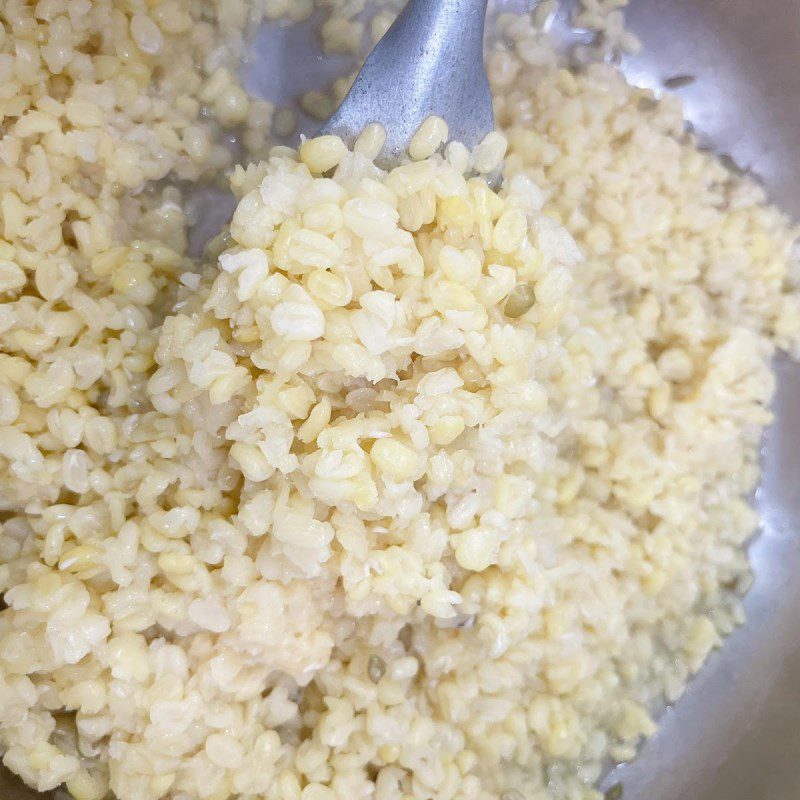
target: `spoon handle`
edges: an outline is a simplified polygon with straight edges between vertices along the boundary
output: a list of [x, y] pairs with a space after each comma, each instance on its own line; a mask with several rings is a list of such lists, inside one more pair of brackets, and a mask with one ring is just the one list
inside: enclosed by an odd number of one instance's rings
[[388, 138], [383, 157], [395, 161], [405, 150], [420, 124], [434, 113], [447, 121], [451, 137], [471, 146], [480, 141], [493, 127], [491, 96], [483, 59], [483, 42], [487, 0], [409, 0], [403, 11], [369, 56], [348, 95], [322, 131], [353, 139], [368, 123], [379, 122], [387, 128]]

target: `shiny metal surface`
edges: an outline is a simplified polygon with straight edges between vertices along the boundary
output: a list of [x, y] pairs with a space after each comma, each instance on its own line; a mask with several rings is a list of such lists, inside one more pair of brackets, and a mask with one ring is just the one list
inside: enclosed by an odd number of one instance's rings
[[[778, 362], [779, 390], [775, 403], [776, 423], [765, 438], [764, 479], [756, 500], [763, 518], [763, 532], [750, 549], [757, 579], [746, 601], [749, 620], [711, 659], [678, 704], [664, 715], [659, 733], [646, 744], [637, 760], [613, 772], [606, 785], [623, 782], [625, 800], [800, 800], [800, 368], [781, 358]], [[685, 101], [687, 114], [704, 141], [762, 178], [774, 200], [800, 219], [800, 0], [633, 0], [627, 19], [645, 43], [644, 53], [623, 63], [633, 82], [658, 88], [675, 76], [691, 76], [695, 79], [678, 90]], [[308, 58], [316, 39], [307, 27], [264, 29], [256, 43], [248, 77], [249, 87], [272, 97], [280, 86], [287, 95], [319, 86], [353, 65], [345, 58]], [[0, 770], [0, 800], [33, 800], [38, 797]], [[258, 76], [277, 76], [276, 84], [264, 85]], [[314, 122], [305, 119], [305, 133], [314, 132]], [[272, 66], [271, 72], [260, 68], [266, 59]], [[501, 0], [519, 7], [522, 0]]]
[[[756, 499], [763, 520], [762, 533], [750, 548], [756, 581], [746, 600], [749, 621], [710, 660], [676, 706], [665, 714], [658, 734], [646, 744], [636, 761], [615, 771], [607, 785], [622, 781], [625, 800], [798, 800], [800, 796], [800, 554], [800, 368], [784, 358], [778, 360], [779, 389], [774, 406], [777, 422], [767, 433], [763, 454], [764, 478]], [[761, 178], [775, 202], [800, 219], [800, 4], [797, 0], [632, 0], [627, 21], [646, 46], [642, 54], [623, 63], [631, 82], [656, 88], [678, 75], [694, 78], [677, 91], [702, 141]]]
[[351, 142], [368, 124], [379, 122], [387, 129], [387, 140], [381, 158], [388, 162], [397, 161], [406, 150], [415, 132], [428, 116], [437, 115], [448, 123], [451, 137], [471, 146], [480, 142], [493, 128], [492, 99], [483, 59], [484, 24], [488, 0], [409, 0], [403, 11], [369, 56], [344, 101], [320, 132], [336, 134]]

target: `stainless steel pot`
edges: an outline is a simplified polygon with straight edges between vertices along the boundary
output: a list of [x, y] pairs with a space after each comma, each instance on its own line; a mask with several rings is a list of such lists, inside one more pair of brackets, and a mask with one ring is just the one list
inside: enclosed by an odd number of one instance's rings
[[[763, 454], [764, 478], [756, 499], [763, 522], [763, 532], [750, 548], [756, 581], [746, 600], [749, 622], [727, 641], [722, 651], [713, 656], [676, 707], [664, 716], [660, 730], [631, 765], [618, 769], [611, 780], [622, 780], [625, 800], [798, 800], [800, 796], [800, 548], [800, 368], [783, 357], [776, 362], [780, 387], [774, 404], [777, 420], [766, 436]], [[800, 2], [796, 0], [632, 0], [628, 21], [645, 43], [643, 54], [624, 63], [631, 81], [654, 87], [674, 76], [692, 76], [695, 80], [679, 90], [688, 116], [704, 142], [762, 178], [773, 200], [800, 220]]]
[[[763, 519], [763, 532], [750, 549], [757, 580], [746, 601], [749, 620], [708, 663], [676, 707], [665, 712], [659, 732], [645, 746], [636, 761], [614, 771], [605, 785], [623, 784], [625, 800], [798, 800], [800, 796], [800, 367], [778, 359], [779, 390], [775, 403], [777, 420], [765, 439], [764, 480], [756, 499]], [[633, 0], [628, 16], [630, 27], [645, 41], [644, 53], [623, 63], [631, 81], [659, 89], [667, 82], [680, 84], [687, 114], [704, 142], [762, 178], [774, 200], [800, 220], [800, 0]], [[264, 85], [259, 76], [277, 74], [284, 99], [309, 89], [349, 66], [346, 59], [309, 59], [316, 41], [307, 25], [280, 30], [265, 30], [256, 44], [248, 78], [250, 88], [275, 98], [277, 84]], [[0, 770], [1, 800], [35, 800], [38, 796]], [[517, 7], [525, 0], [500, 0]], [[315, 123], [304, 120], [308, 133]]]

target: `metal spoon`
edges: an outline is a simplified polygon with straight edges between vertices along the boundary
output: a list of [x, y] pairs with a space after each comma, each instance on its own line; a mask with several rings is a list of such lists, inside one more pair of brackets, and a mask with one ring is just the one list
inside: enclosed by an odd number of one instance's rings
[[[337, 134], [350, 145], [368, 124], [379, 121], [387, 130], [387, 140], [378, 160], [385, 165], [396, 163], [407, 150], [413, 136], [428, 116], [441, 116], [448, 124], [450, 138], [471, 147], [479, 143], [494, 127], [491, 92], [483, 60], [484, 27], [488, 0], [408, 0], [405, 8], [368, 57], [344, 101], [318, 134]], [[189, 252], [196, 256], [201, 255], [209, 241], [230, 219], [236, 202], [231, 194], [204, 188], [195, 195], [200, 223], [190, 229]], [[498, 183], [499, 175], [488, 176], [492, 184]]]
[[427, 117], [435, 114], [448, 122], [450, 137], [471, 147], [479, 143], [494, 127], [491, 93], [483, 59], [484, 26], [488, 0], [410, 0], [402, 12], [368, 57], [344, 101], [322, 129], [319, 134], [337, 134], [350, 144], [369, 123], [381, 123], [389, 134], [380, 158], [386, 162], [395, 162], [405, 153], [414, 134]]

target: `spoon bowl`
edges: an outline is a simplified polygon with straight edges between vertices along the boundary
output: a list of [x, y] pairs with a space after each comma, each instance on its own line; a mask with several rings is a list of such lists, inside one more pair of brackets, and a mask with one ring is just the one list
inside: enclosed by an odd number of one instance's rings
[[336, 134], [350, 145], [367, 125], [378, 122], [387, 130], [387, 139], [380, 157], [384, 163], [396, 163], [408, 149], [410, 141], [426, 118], [436, 115], [448, 124], [450, 137], [472, 148], [494, 129], [492, 98], [483, 58], [484, 31], [487, 0], [410, 0], [401, 14], [369, 55], [344, 101], [319, 133]]

